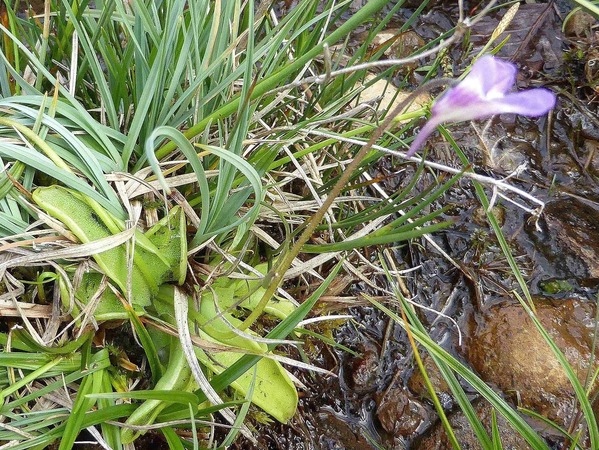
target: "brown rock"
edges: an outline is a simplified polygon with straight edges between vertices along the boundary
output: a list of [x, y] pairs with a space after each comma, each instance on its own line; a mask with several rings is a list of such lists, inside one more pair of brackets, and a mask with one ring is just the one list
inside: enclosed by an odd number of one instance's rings
[[[450, 389], [434, 361], [428, 354], [423, 354], [422, 361], [425, 369], [433, 387], [438, 396], [441, 397], [442, 404], [447, 402], [443, 400], [451, 400], [451, 393]], [[430, 394], [427, 388], [421, 371], [417, 367], [408, 381], [408, 386], [410, 390], [421, 397], [430, 398]]]
[[323, 410], [318, 416], [317, 429], [315, 432], [316, 439], [318, 443], [316, 448], [324, 448], [354, 450], [375, 450], [375, 446], [365, 437], [368, 435], [360, 425], [349, 421], [336, 415], [332, 412]]
[[[486, 382], [492, 383], [522, 406], [530, 409], [564, 426], [568, 425], [576, 411], [575, 393], [561, 365], [521, 305], [511, 303], [497, 305], [489, 309], [470, 338], [466, 354], [472, 366]], [[573, 299], [559, 301], [555, 300], [537, 299], [535, 303], [537, 317], [572, 366], [580, 381], [584, 384], [590, 366], [592, 343], [594, 309], [590, 304]], [[597, 353], [592, 371], [597, 367]]]
[[428, 419], [428, 414], [424, 406], [417, 401], [411, 398], [409, 393], [406, 389], [393, 388], [380, 395], [377, 401], [378, 404], [376, 414], [383, 428], [388, 432], [395, 435], [406, 436], [414, 435], [420, 425]]
[[361, 352], [361, 356], [352, 360], [349, 369], [351, 376], [350, 384], [354, 392], [361, 393], [373, 392], [376, 388], [376, 378], [379, 371], [379, 350], [374, 344], [365, 344]]
[[571, 37], [592, 36], [592, 27], [597, 24], [597, 20], [592, 15], [581, 9], [579, 9], [569, 16], [567, 21], [564, 24], [564, 29], [566, 36]]

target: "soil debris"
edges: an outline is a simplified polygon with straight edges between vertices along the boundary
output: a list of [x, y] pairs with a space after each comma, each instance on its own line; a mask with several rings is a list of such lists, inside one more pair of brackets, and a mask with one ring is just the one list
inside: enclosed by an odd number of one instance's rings
[[[466, 416], [460, 411], [450, 415], [449, 420], [458, 441], [463, 449], [478, 450], [483, 448], [473, 431]], [[532, 450], [525, 440], [510, 427], [507, 422], [500, 414], [496, 414], [497, 422], [503, 450]], [[426, 436], [412, 447], [415, 450], [444, 450], [453, 448], [442, 425], [439, 422]], [[489, 405], [483, 402], [478, 402], [474, 407], [477, 415], [489, 434], [491, 430], [493, 408]]]

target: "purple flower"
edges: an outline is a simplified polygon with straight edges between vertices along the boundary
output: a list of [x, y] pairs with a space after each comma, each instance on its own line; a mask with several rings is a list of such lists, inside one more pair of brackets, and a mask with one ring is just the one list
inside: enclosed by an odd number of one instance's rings
[[517, 68], [512, 64], [489, 55], [485, 55], [475, 62], [469, 74], [458, 84], [449, 90], [435, 102], [431, 109], [432, 114], [430, 119], [423, 127], [411, 145], [407, 155], [412, 156], [439, 125], [445, 122], [453, 122], [474, 120], [487, 118], [496, 114], [513, 113], [531, 117], [537, 117], [545, 114], [555, 106], [556, 100], [556, 95], [547, 89], [539, 88], [531, 89], [519, 92], [508, 92], [515, 85]]

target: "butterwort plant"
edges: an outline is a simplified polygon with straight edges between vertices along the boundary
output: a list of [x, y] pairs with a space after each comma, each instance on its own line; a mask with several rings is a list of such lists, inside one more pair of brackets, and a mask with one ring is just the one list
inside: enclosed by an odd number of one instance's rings
[[407, 154], [411, 156], [416, 153], [427, 139], [435, 130], [438, 125], [448, 122], [456, 122], [483, 119], [499, 114], [510, 113], [518, 114], [530, 117], [536, 117], [546, 114], [556, 105], [556, 95], [548, 89], [538, 88], [515, 92], [511, 92], [516, 80], [517, 69], [515, 65], [497, 58], [490, 55], [485, 55], [476, 61], [468, 75], [460, 82], [451, 88], [434, 103], [431, 109], [431, 116], [413, 141]]

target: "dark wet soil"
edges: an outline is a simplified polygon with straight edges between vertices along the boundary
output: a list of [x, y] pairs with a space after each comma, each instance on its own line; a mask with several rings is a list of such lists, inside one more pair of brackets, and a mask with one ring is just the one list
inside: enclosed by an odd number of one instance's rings
[[[471, 428], [469, 422], [465, 416], [461, 411], [456, 411], [449, 416], [449, 421], [461, 448], [473, 450], [483, 449]], [[451, 444], [442, 426], [438, 423], [418, 440], [414, 444], [413, 448], [417, 450], [443, 450], [452, 448]], [[533, 450], [524, 439], [512, 430], [507, 422], [501, 415], [497, 415], [497, 426], [500, 431], [499, 435], [503, 450]], [[490, 434], [492, 426], [492, 418], [493, 408], [483, 402], [477, 402], [474, 406], [475, 412], [480, 419], [488, 434]]]
[[592, 204], [573, 198], [564, 198], [550, 201], [547, 205], [540, 223], [540, 230], [528, 226], [528, 235], [539, 251], [538, 259], [544, 258], [547, 269], [554, 268], [554, 275], [562, 279], [575, 279], [590, 287], [595, 286], [599, 278], [599, 249], [594, 244], [599, 243], [599, 210]]

